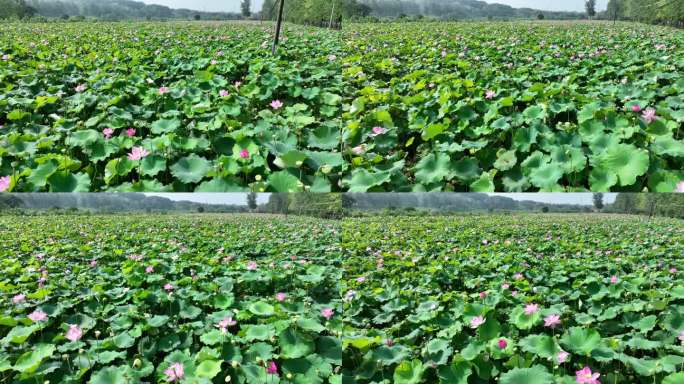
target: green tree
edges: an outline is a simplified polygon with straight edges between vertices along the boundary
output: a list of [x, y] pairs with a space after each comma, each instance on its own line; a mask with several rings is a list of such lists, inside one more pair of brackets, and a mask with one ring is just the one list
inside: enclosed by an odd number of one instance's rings
[[241, 5], [241, 13], [244, 18], [249, 18], [251, 15], [251, 0], [242, 0]]
[[250, 210], [255, 210], [257, 207], [257, 194], [253, 192], [252, 192], [247, 195], [247, 203]]
[[595, 0], [586, 0], [585, 5], [586, 13], [590, 19], [596, 15], [596, 11], [595, 8], [596, 4]]
[[594, 193], [593, 196], [593, 204], [596, 209], [597, 210], [601, 211], [604, 207], [603, 197], [603, 193]]

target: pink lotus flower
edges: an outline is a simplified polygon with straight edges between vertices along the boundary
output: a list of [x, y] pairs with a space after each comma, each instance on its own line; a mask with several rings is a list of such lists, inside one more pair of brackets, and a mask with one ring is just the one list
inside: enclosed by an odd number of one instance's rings
[[387, 131], [385, 128], [376, 126], [372, 128], [372, 136], [382, 135], [383, 134], [387, 132]]
[[525, 306], [524, 313], [529, 316], [537, 312], [538, 312], [539, 309], [537, 304], [531, 303], [533, 304], [528, 304]]
[[518, 295], [518, 291], [517, 290], [513, 290], [511, 293], [512, 296], [515, 297]]
[[90, 266], [92, 267], [96, 267], [98, 262], [96, 261], [98, 260], [93, 259], [92, 261], [91, 259]]
[[505, 339], [502, 339], [498, 340], [498, 347], [501, 349], [505, 349], [507, 346], [507, 341]]
[[485, 98], [488, 99], [493, 99], [497, 95], [495, 91], [491, 90], [487, 90], [486, 93]]
[[283, 302], [286, 298], [286, 294], [282, 292], [278, 292], [275, 296], [277, 301], [279, 302]]
[[26, 297], [24, 294], [16, 294], [12, 299], [13, 304], [17, 304], [25, 301]]
[[174, 382], [182, 380], [184, 377], [184, 368], [182, 364], [178, 363], [173, 363], [170, 367], [163, 371], [166, 376], [166, 381], [170, 382]]
[[126, 133], [128, 137], [132, 137], [135, 136], [136, 132], [136, 129], [132, 128], [128, 128], [126, 131]]
[[8, 190], [10, 186], [11, 182], [11, 180], [10, 176], [3, 176], [5, 177], [0, 177], [0, 192], [4, 192]]
[[557, 355], [557, 360], [559, 364], [561, 364], [567, 361], [568, 356], [569, 358], [569, 353], [565, 352], [567, 351], [560, 350]]
[[110, 128], [105, 128], [102, 132], [106, 139], [110, 139], [114, 132], [114, 130]]
[[641, 111], [641, 106], [638, 104], [636, 104], [632, 106], [631, 109], [633, 112], [637, 113]]
[[364, 276], [359, 276], [361, 277], [357, 277], [356, 280], [357, 283], [362, 283], [366, 281], [366, 277]]
[[278, 368], [275, 362], [276, 361], [270, 361], [267, 368], [267, 374], [272, 375], [277, 375], [278, 373]]
[[254, 261], [249, 261], [247, 264], [246, 269], [249, 270], [256, 270], [258, 266], [256, 262]]
[[470, 328], [475, 329], [479, 327], [481, 325], [485, 323], [485, 320], [483, 316], [475, 316], [477, 317], [473, 317], [470, 321]]
[[669, 272], [672, 274], [675, 274], [679, 271], [675, 268], [671, 268], [670, 270], [669, 268]]
[[40, 322], [45, 320], [49, 317], [46, 313], [39, 309], [36, 310], [27, 316], [29, 317], [28, 318], [32, 320], [34, 322]]
[[277, 110], [283, 107], [285, 105], [279, 100], [273, 100], [270, 104], [271, 108], [275, 110]]
[[87, 88], [88, 87], [84, 84], [81, 84], [75, 87], [75, 91], [78, 93], [84, 92]]
[[217, 65], [218, 63], [218, 61], [214, 59], [212, 59], [210, 63], [212, 65]]
[[[684, 181], [680, 181], [679, 184], [678, 182], [674, 191], [676, 193], [684, 193]], [[0, 184], [0, 192], [2, 191], [1, 182]]]
[[133, 147], [131, 151], [128, 155], [128, 159], [134, 161], [140, 160], [146, 157], [151, 153], [142, 147], [138, 146], [135, 147]]
[[3, 54], [5, 55], [2, 55], [2, 60], [4, 61], [8, 61], [10, 58], [11, 57], [7, 54]]
[[337, 56], [333, 54], [332, 54], [328, 56], [328, 60], [331, 61], [335, 61], [337, 58]]
[[152, 266], [147, 266], [145, 270], [146, 273], [149, 274], [154, 272], [154, 267]]
[[334, 313], [334, 309], [330, 308], [325, 308], [321, 309], [321, 315], [328, 320], [332, 317]]
[[227, 90], [223, 89], [219, 91], [219, 93], [220, 97], [224, 98], [229, 96], [229, 92]]
[[517, 273], [514, 275], [514, 279], [517, 280], [522, 280], [524, 278], [522, 274], [521, 273]]
[[365, 153], [365, 149], [363, 145], [360, 145], [352, 148], [352, 152], [357, 155], [361, 155]]
[[546, 316], [544, 319], [545, 327], [555, 328], [557, 325], [561, 324], [560, 317], [560, 316], [556, 314], [551, 314], [553, 315]]
[[505, 283], [503, 284], [502, 284], [501, 288], [505, 290], [509, 289], [510, 285], [511, 284]]
[[243, 148], [243, 149], [240, 150], [239, 154], [240, 158], [244, 159], [248, 159], [250, 156], [250, 154], [248, 150]]
[[683, 331], [679, 334], [678, 338], [683, 344], [684, 342], [684, 331]]
[[222, 333], [227, 333], [227, 329], [229, 326], [233, 326], [237, 324], [237, 322], [231, 317], [227, 317], [217, 323], [217, 327], [221, 330]]
[[170, 283], [166, 283], [163, 288], [167, 291], [172, 291], [174, 290], [174, 286], [171, 284]]
[[652, 108], [648, 108], [643, 112], [642, 117], [647, 124], [649, 124], [657, 120], [658, 118], [656, 114], [656, 110]]
[[487, 294], [485, 291], [483, 291], [479, 293], [480, 298], [482, 299], [486, 298]]
[[170, 92], [170, 88], [163, 86], [159, 88], [158, 91], [159, 94], [162, 95], [166, 94]]
[[234, 83], [234, 87], [237, 88], [239, 88], [242, 84], [242, 82], [240, 81], [235, 81]]
[[610, 282], [612, 284], [617, 284], [618, 280], [617, 276], [613, 275], [612, 277], [611, 275]]
[[69, 325], [69, 328], [65, 336], [67, 339], [73, 342], [80, 340], [83, 334], [82, 329], [77, 325]]
[[599, 372], [593, 373], [589, 367], [585, 366], [582, 370], [576, 371], [576, 383], [585, 384], [600, 384], [598, 378], [601, 376]]

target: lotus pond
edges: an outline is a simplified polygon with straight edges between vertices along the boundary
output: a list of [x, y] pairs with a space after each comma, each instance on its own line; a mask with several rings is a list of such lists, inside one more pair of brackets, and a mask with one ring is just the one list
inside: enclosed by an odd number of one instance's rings
[[352, 25], [347, 31], [342, 69], [345, 83], [354, 86], [344, 116], [342, 139], [352, 167], [345, 175], [344, 186], [351, 191], [537, 191], [604, 191], [615, 190], [671, 192], [684, 177], [684, 33], [679, 30], [634, 24], [547, 22], [465, 23], [417, 23]]
[[4, 383], [209, 383], [341, 383], [341, 322], [339, 222], [311, 219], [210, 215], [192, 216], [80, 216], [0, 217], [0, 380]]
[[342, 285], [344, 301], [343, 366], [344, 383], [447, 383], [451, 384], [494, 383], [506, 384], [599, 383], [684, 383], [684, 226], [681, 221], [662, 219], [647, 220], [629, 216], [532, 214], [455, 217], [390, 217], [344, 220], [343, 229], [344, 281]]
[[343, 83], [337, 56], [342, 51], [338, 32], [287, 25], [280, 55], [271, 57], [269, 46], [272, 36], [271, 24], [219, 23], [97, 23], [1, 24], [0, 35], [0, 189], [18, 192], [37, 191], [65, 192], [84, 191], [262, 191], [293, 192], [305, 189], [318, 192], [339, 191], [338, 178], [345, 167], [342, 155], [338, 152]]

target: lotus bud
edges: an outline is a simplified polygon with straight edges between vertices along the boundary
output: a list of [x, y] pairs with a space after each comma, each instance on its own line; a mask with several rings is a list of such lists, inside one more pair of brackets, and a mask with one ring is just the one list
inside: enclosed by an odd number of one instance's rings
[[100, 338], [99, 337], [101, 334], [102, 333], [98, 330], [94, 332], [94, 333], [96, 337], [96, 338]]
[[69, 357], [68, 354], [62, 354], [62, 356], [61, 356], [63, 360], [68, 360]]
[[304, 163], [301, 161], [296, 161], [295, 165], [298, 167], [299, 167]]
[[232, 368], [237, 368], [239, 366], [239, 362], [234, 360], [230, 362], [232, 363], [231, 364]]
[[231, 382], [231, 378], [232, 379], [230, 375], [227, 375], [225, 379], [224, 380], [225, 383], [227, 383]]
[[331, 172], [332, 168], [330, 165], [323, 165], [325, 166], [321, 167], [321, 172], [325, 174], [329, 174]]
[[262, 361], [261, 357], [259, 357], [257, 356], [255, 360], [256, 360], [257, 363], [260, 363]]
[[86, 351], [85, 350], [81, 348], [81, 349], [78, 350], [79, 355], [80, 354], [82, 354]]
[[43, 384], [50, 384], [50, 382], [51, 381], [47, 380], [46, 381], [45, 380]]
[[262, 180], [262, 176], [259, 174], [258, 173], [255, 177], [256, 182], [257, 181], [261, 181]]
[[138, 358], [136, 358], [133, 363], [133, 367], [136, 368], [140, 368], [142, 364], [142, 361]]
[[287, 379], [291, 380], [293, 377], [292, 373], [287, 373], [286, 376]]

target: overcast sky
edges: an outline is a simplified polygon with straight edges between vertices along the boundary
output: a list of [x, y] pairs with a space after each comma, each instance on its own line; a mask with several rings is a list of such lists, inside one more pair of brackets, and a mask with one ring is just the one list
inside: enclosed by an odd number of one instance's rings
[[[174, 8], [185, 8], [204, 11], [229, 12], [235, 12], [239, 11], [240, 0], [142, 0], [144, 3], [165, 5]], [[495, 3], [506, 4], [517, 8], [524, 7], [544, 10], [561, 11], [576, 11], [580, 12], [584, 11], [584, 0], [491, 0], [487, 0], [488, 3]], [[264, 0], [252, 0], [252, 11], [259, 11]], [[608, 0], [597, 0], [597, 10], [605, 10]]]
[[[224, 204], [228, 205], [232, 204], [239, 205], [247, 205], [246, 198], [247, 193], [144, 193], [148, 196], [158, 196], [167, 198], [176, 201], [188, 201], [211, 204]], [[262, 204], [267, 202], [270, 195], [269, 193], [261, 193], [257, 195], [257, 203]]]
[[[553, 204], [570, 204], [593, 205], [593, 193], [488, 193], [491, 195], [503, 196], [522, 201], [525, 200]], [[616, 200], [617, 193], [604, 193], [604, 203], [612, 203]]]

